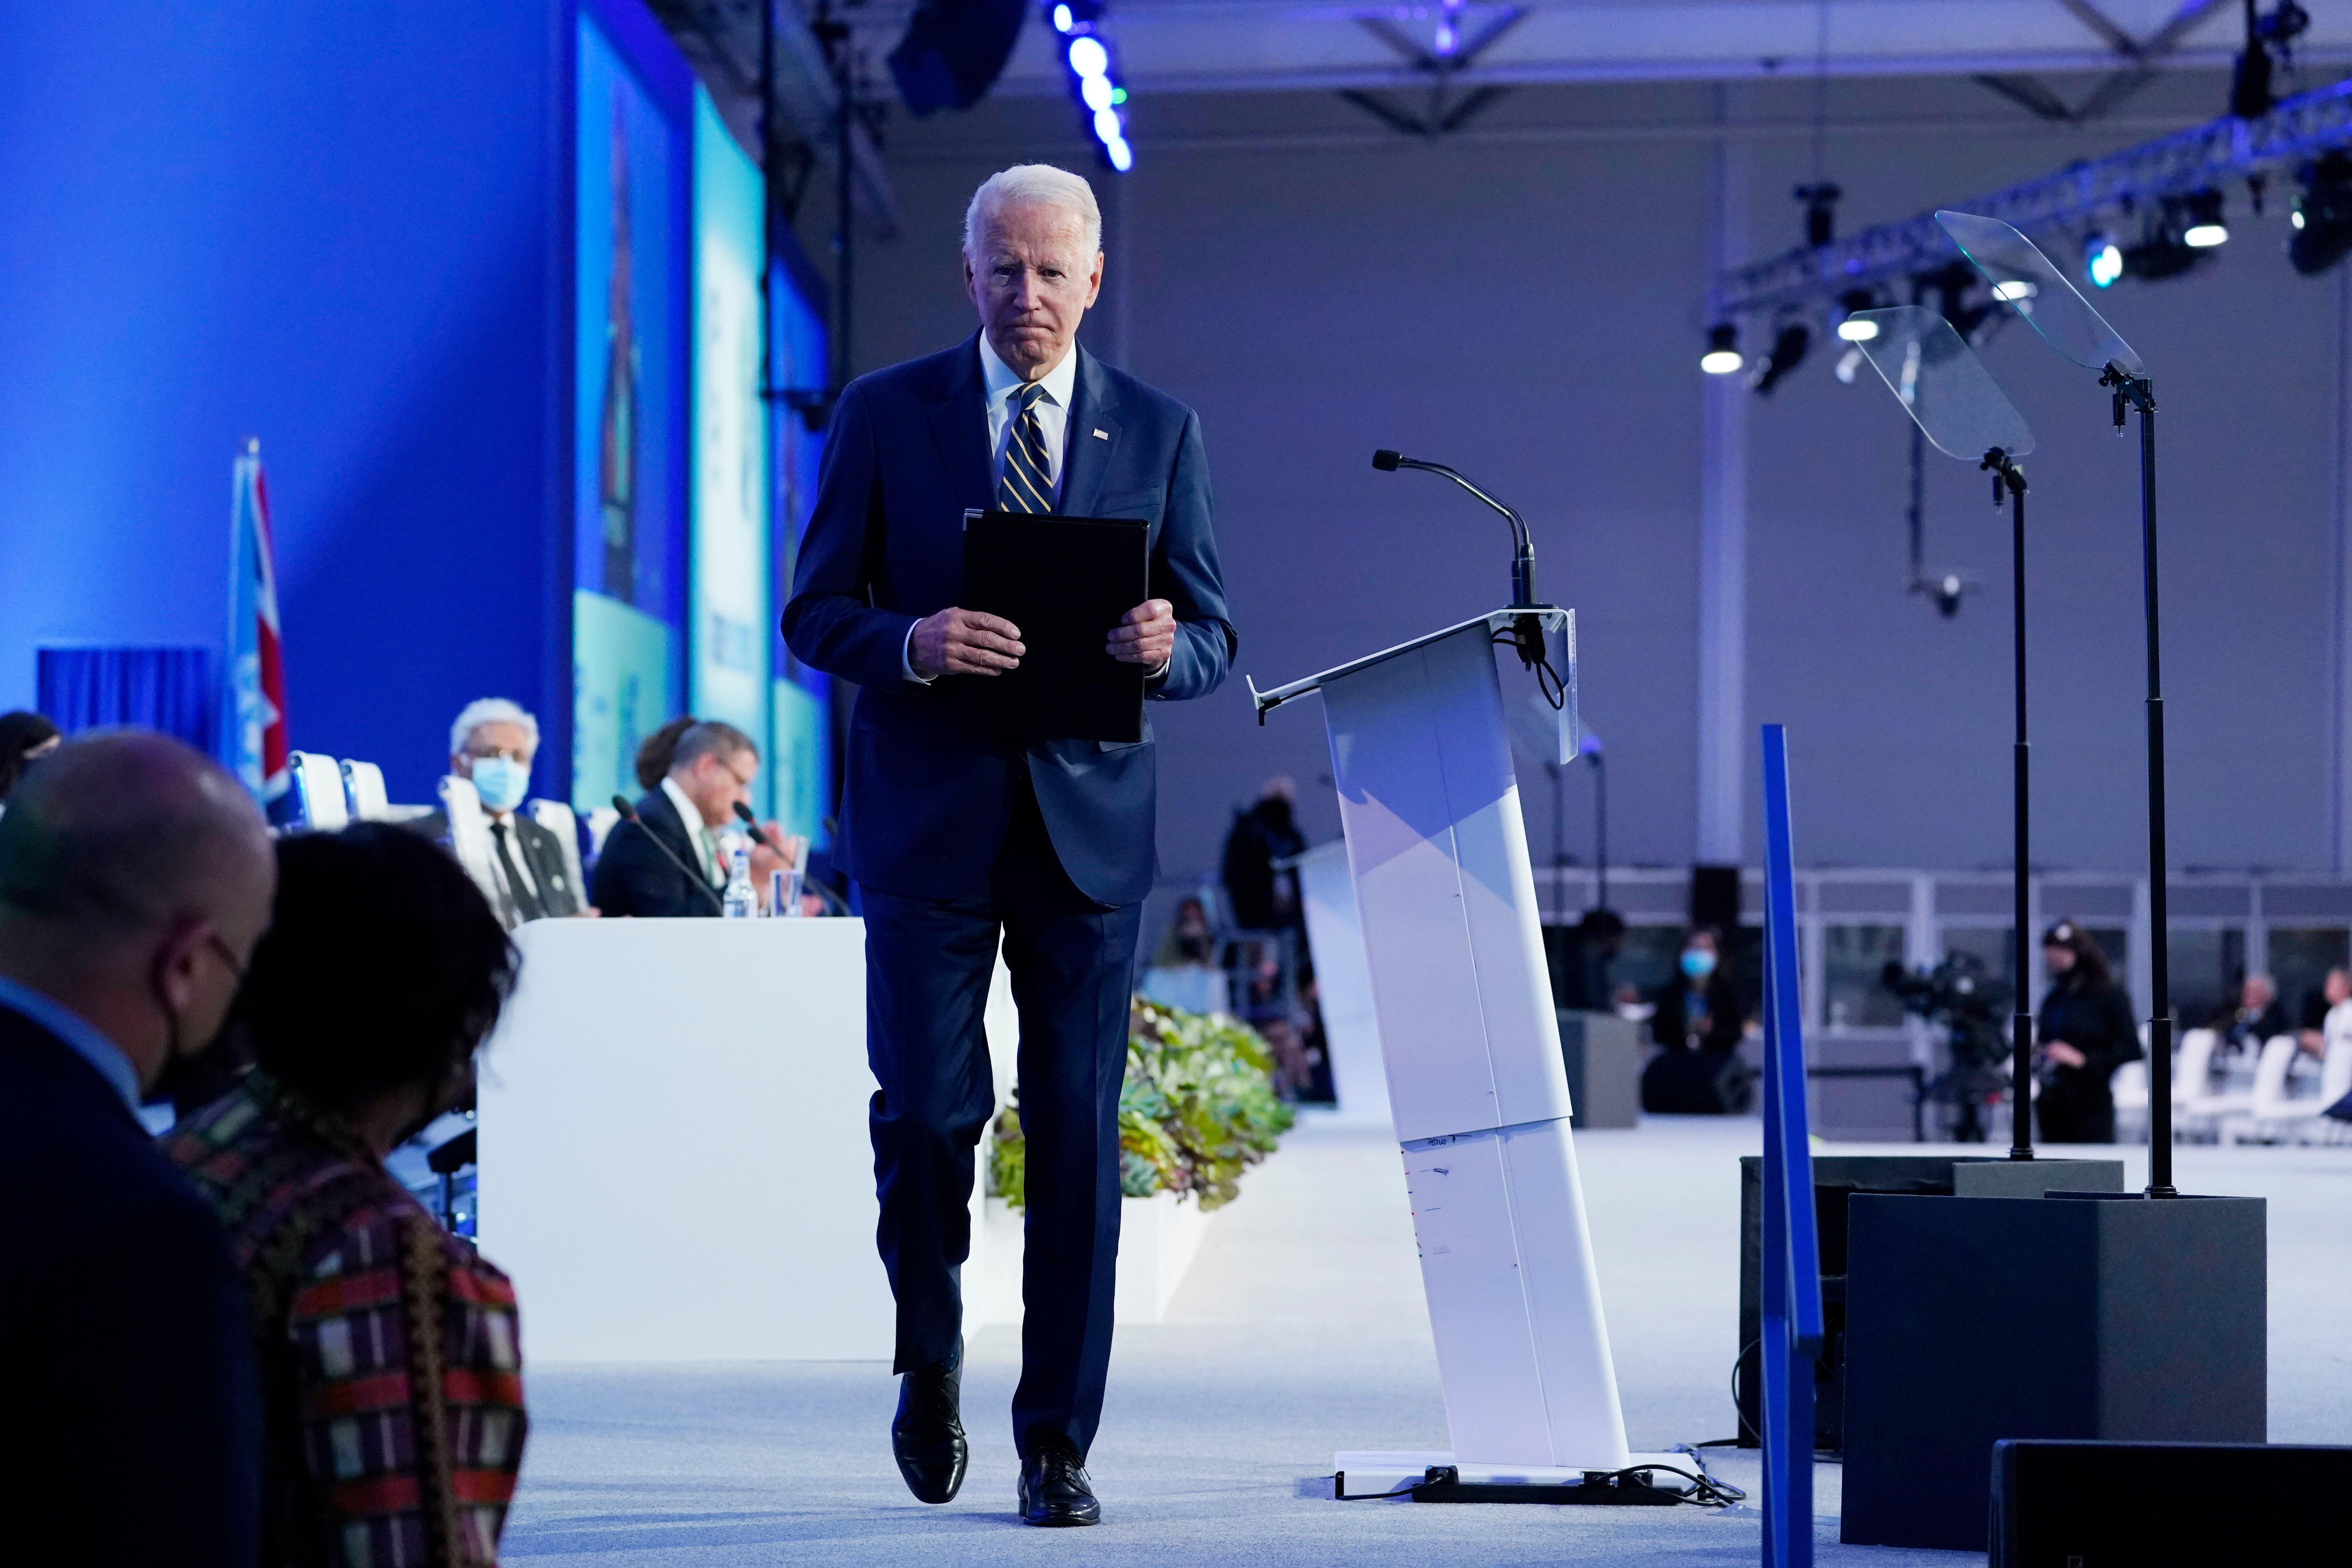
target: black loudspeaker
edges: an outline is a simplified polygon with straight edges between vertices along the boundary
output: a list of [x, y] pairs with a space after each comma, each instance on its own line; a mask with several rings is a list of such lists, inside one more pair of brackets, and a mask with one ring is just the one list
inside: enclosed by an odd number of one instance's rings
[[1698, 865], [1693, 867], [1690, 894], [1690, 919], [1693, 925], [1713, 926], [1728, 937], [1740, 927], [1741, 871], [1738, 866]]
[[984, 98], [1006, 65], [1026, 14], [1026, 0], [919, 0], [902, 38], [887, 60], [908, 109], [919, 118], [943, 108], [967, 110]]
[[2325, 1510], [2323, 1499], [2352, 1497], [2352, 1447], [2250, 1444], [2086, 1442], [2014, 1440], [1993, 1445], [1989, 1568], [2203, 1568], [2230, 1563], [2294, 1563], [2341, 1561], [2347, 1551], [2341, 1521]]
[[[2267, 1331], [2265, 1202], [2256, 1198], [2060, 1193], [2038, 1198], [1854, 1195], [1848, 1211], [1842, 1542], [1845, 1543], [1986, 1551], [1992, 1445], [2005, 1439], [2259, 1445], [2266, 1437]], [[2268, 1488], [2252, 1498], [2231, 1493], [2243, 1510], [2286, 1507], [2289, 1494]], [[2136, 1484], [2137, 1506], [2160, 1514], [2172, 1494]], [[2234, 1553], [2218, 1563], [2261, 1561]]]

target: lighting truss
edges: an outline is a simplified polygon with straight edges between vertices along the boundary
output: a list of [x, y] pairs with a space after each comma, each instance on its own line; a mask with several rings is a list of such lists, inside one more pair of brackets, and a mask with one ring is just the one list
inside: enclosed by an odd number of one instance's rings
[[[2161, 202], [2352, 144], [2352, 79], [2282, 101], [2268, 116], [2251, 121], [2226, 117], [1990, 194], [1942, 205], [1975, 215], [1998, 218], [2032, 236], [2060, 228], [2111, 228], [2131, 209], [2154, 209]], [[1958, 253], [1930, 211], [1899, 223], [1874, 227], [1817, 247], [1804, 247], [1720, 275], [1709, 291], [1709, 321], [1781, 310], [1943, 268]]]

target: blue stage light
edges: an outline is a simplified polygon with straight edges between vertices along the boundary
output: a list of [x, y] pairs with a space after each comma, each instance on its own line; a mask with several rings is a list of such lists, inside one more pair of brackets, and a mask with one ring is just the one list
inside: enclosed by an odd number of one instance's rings
[[2122, 277], [2125, 268], [2123, 252], [2112, 237], [2103, 232], [2092, 234], [2085, 243], [2085, 272], [2090, 281], [2098, 289], [2109, 288]]
[[1046, 11], [1050, 21], [1063, 39], [1062, 51], [1073, 96], [1078, 105], [1084, 132], [1093, 139], [1105, 163], [1116, 173], [1129, 173], [1134, 164], [1133, 149], [1127, 136], [1124, 107], [1129, 95], [1118, 79], [1111, 50], [1098, 31], [1104, 10], [1102, 0], [1056, 0]]

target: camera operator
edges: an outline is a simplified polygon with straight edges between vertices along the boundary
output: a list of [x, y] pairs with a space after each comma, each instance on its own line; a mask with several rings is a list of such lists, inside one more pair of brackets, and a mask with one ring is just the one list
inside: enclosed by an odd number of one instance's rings
[[2042, 938], [2045, 966], [2055, 979], [2041, 1007], [2037, 1034], [2042, 1044], [2037, 1109], [2039, 1134], [2044, 1142], [2109, 1143], [2115, 1141], [2115, 1111], [2109, 1080], [2116, 1066], [2142, 1056], [2129, 1002], [2112, 976], [2107, 961], [2096, 943], [2073, 921], [2061, 920]]

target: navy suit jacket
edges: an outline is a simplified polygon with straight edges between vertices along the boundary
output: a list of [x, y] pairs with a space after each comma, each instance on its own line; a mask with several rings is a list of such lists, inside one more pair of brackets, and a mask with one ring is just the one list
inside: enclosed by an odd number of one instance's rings
[[7, 1136], [0, 1141], [0, 1557], [11, 1563], [251, 1568], [259, 1552], [261, 1403], [249, 1309], [221, 1226], [209, 1205], [155, 1148], [144, 1127], [95, 1068], [31, 1017], [0, 1005], [0, 1105], [7, 1109]]
[[593, 900], [604, 917], [716, 917], [723, 912], [719, 891], [705, 879], [698, 881], [682, 868], [698, 865], [702, 852], [665, 791], [657, 787], [637, 802], [637, 820], [616, 823], [608, 834], [592, 879]]
[[[856, 882], [898, 896], [941, 900], [983, 895], [1006, 826], [1009, 769], [1026, 767], [1058, 859], [1076, 888], [1097, 902], [1117, 907], [1143, 900], [1156, 877], [1156, 749], [1148, 715], [1138, 743], [1062, 741], [1029, 744], [980, 734], [961, 723], [945, 679], [925, 686], [905, 680], [901, 662], [908, 630], [918, 619], [961, 602], [963, 511], [995, 504], [978, 334], [955, 349], [862, 376], [844, 390], [825, 447], [817, 493], [782, 626], [789, 647], [803, 662], [861, 688], [850, 730], [838, 861]], [[1204, 697], [1222, 682], [1236, 648], [1211, 525], [1211, 496], [1198, 417], [1192, 411], [1079, 349], [1059, 509], [1062, 515], [1142, 519], [1149, 523], [1149, 595], [1171, 601], [1179, 624], [1169, 668], [1146, 689], [1154, 701]]]

